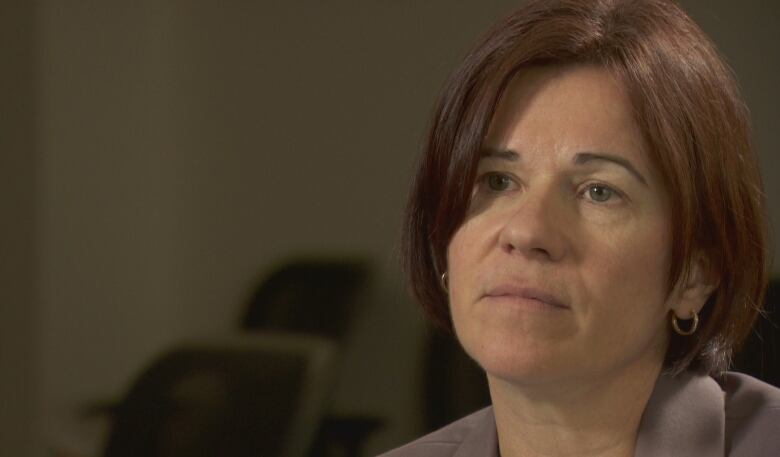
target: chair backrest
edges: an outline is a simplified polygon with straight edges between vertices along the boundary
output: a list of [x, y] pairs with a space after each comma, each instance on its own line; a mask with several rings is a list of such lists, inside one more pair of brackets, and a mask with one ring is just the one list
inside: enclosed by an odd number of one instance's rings
[[243, 317], [241, 327], [245, 330], [264, 330], [298, 332], [323, 336], [339, 341], [343, 339], [353, 320], [357, 303], [356, 299], [369, 277], [369, 268], [366, 261], [351, 259], [324, 259], [308, 258], [288, 262], [271, 272], [256, 289]]
[[136, 380], [117, 409], [103, 457], [242, 457], [257, 456], [280, 457], [305, 457], [317, 430], [326, 397], [332, 383], [335, 349], [333, 344], [324, 339], [310, 336], [259, 333], [250, 335], [180, 345], [160, 357]]

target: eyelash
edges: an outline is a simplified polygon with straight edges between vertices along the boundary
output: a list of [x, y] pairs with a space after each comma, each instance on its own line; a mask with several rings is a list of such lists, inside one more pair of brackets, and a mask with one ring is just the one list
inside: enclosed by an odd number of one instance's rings
[[[587, 198], [587, 193], [594, 188], [601, 188], [611, 192], [611, 197], [602, 202], [592, 199], [587, 200], [601, 206], [606, 206], [616, 197], [621, 200], [627, 199], [622, 192], [612, 186], [599, 181], [591, 181], [584, 184], [576, 193], [578, 197]], [[510, 190], [497, 190], [490, 187], [489, 180], [494, 177], [506, 178], [516, 185], [517, 185], [516, 179], [510, 174], [501, 172], [486, 172], [478, 177], [477, 181], [480, 187], [487, 187], [487, 191], [494, 194], [502, 194]]]
[[503, 193], [508, 190], [497, 190], [490, 187], [490, 178], [497, 177], [506, 178], [513, 183], [517, 184], [515, 179], [508, 173], [496, 172], [488, 172], [481, 175], [477, 180], [479, 184], [483, 186], [487, 186], [487, 190], [492, 193]]
[[[591, 198], [587, 199], [591, 202], [603, 206], [619, 203], [620, 201], [625, 200], [625, 196], [621, 192], [615, 188], [609, 185], [597, 181], [593, 181], [585, 184], [582, 189], [583, 190], [578, 191], [578, 195], [584, 198], [587, 198], [586, 195], [590, 190], [597, 187], [605, 189], [611, 192], [611, 197], [607, 200], [602, 202]], [[616, 197], [618, 201], [613, 201]]]

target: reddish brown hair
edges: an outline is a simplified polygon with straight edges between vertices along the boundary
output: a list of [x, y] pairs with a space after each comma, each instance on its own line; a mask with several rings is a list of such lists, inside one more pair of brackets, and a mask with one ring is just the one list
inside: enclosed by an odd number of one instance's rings
[[440, 97], [408, 201], [402, 245], [405, 266], [413, 292], [434, 322], [452, 330], [447, 297], [440, 284], [440, 274], [446, 270], [446, 250], [451, 238], [464, 219], [468, 207], [480, 150], [496, 106], [509, 80], [524, 68], [537, 65], [597, 64], [616, 75], [627, 88], [638, 124], [650, 149], [650, 159], [658, 171], [671, 198], [673, 231], [671, 268], [668, 278], [669, 292], [679, 280], [687, 278], [695, 253], [708, 254], [715, 274], [720, 278], [719, 286], [702, 311], [700, 329], [691, 337], [672, 336], [666, 363], [676, 373], [690, 367], [713, 373], [727, 367], [732, 353], [749, 332], [760, 309], [767, 279], [765, 210], [760, 174], [750, 136], [749, 116], [731, 72], [709, 39], [675, 2], [663, 0], [535, 0], [495, 25], [455, 71]]

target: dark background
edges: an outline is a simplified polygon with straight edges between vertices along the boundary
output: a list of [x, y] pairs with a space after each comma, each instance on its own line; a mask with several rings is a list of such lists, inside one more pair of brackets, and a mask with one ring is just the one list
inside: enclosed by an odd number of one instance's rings
[[[439, 87], [463, 54], [488, 25], [518, 4], [514, 1], [249, 1], [161, 0], [117, 1], [1, 0], [0, 13], [0, 307], [0, 450], [4, 455], [40, 457], [51, 446], [95, 453], [103, 433], [101, 426], [76, 419], [74, 410], [86, 401], [117, 396], [146, 361], [172, 342], [192, 336], [227, 334], [234, 328], [253, 285], [271, 268], [293, 254], [357, 255], [371, 259], [376, 273], [349, 343], [333, 406], [337, 411], [387, 416], [389, 425], [367, 444], [371, 454], [417, 435], [421, 420], [414, 411], [420, 385], [414, 376], [420, 363], [421, 315], [406, 296], [396, 257], [399, 221], [413, 164]], [[736, 71], [753, 114], [772, 221], [780, 224], [780, 98], [777, 81], [780, 73], [780, 7], [776, 1], [684, 1], [690, 13], [714, 39]]]

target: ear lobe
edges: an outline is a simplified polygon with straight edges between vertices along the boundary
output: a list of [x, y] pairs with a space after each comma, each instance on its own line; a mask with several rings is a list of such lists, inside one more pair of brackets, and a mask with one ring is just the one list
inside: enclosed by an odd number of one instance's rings
[[699, 313], [706, 302], [719, 285], [719, 277], [715, 272], [711, 262], [707, 256], [703, 254], [698, 254], [692, 263], [690, 271], [687, 278], [682, 278], [678, 291], [678, 297], [671, 307], [674, 312], [678, 317], [686, 319], [690, 315], [692, 311]]

